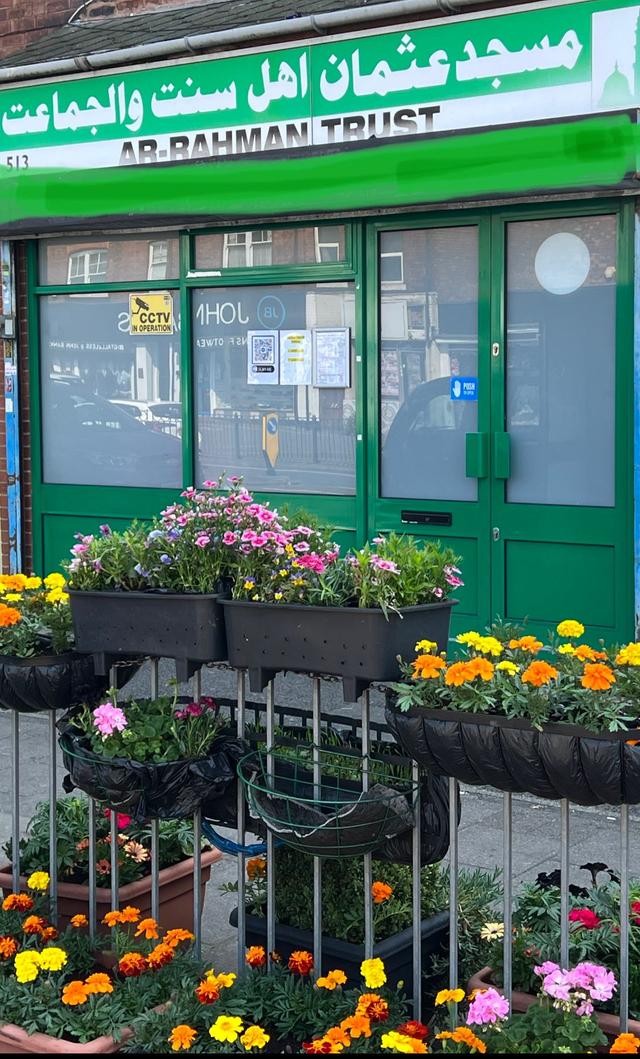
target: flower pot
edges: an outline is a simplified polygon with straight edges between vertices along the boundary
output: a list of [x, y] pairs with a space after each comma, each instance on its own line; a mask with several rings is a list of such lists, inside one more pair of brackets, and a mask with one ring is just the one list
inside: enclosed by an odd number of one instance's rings
[[114, 659], [135, 655], [175, 658], [178, 681], [185, 681], [205, 663], [225, 660], [227, 656], [224, 620], [219, 594], [69, 590], [77, 650], [93, 654], [97, 672], [107, 674]]
[[[393, 989], [400, 980], [404, 983], [404, 993], [411, 995], [413, 988], [413, 928], [408, 928], [374, 945], [373, 956], [383, 960], [388, 980], [387, 985]], [[322, 973], [327, 974], [330, 969], [342, 969], [347, 976], [350, 986], [362, 986], [360, 966], [365, 957], [364, 944], [355, 944], [323, 935], [322, 944]], [[449, 911], [443, 911], [421, 921], [423, 971], [427, 966], [428, 957], [445, 950], [448, 937]], [[313, 933], [277, 922], [276, 927], [276, 949], [285, 964], [291, 952], [298, 950], [313, 951]], [[257, 945], [266, 946], [266, 918], [246, 913], [245, 946]], [[238, 909], [234, 908], [230, 917], [230, 925], [238, 927]]]
[[[186, 859], [159, 872], [160, 897], [159, 912], [159, 922], [164, 929], [182, 928], [193, 930], [193, 858]], [[87, 885], [58, 881], [58, 929], [64, 929], [75, 914], [89, 915], [89, 889]], [[130, 904], [139, 908], [143, 917], [151, 915], [151, 875], [120, 887], [118, 902], [120, 908]], [[210, 850], [202, 853], [202, 875], [201, 890], [202, 908], [212, 866], [222, 860], [222, 854], [216, 850]], [[111, 892], [109, 888], [98, 887], [96, 891], [96, 913], [100, 932], [109, 933], [108, 928], [101, 925], [102, 918], [111, 908]], [[13, 891], [11, 865], [0, 867], [0, 886], [5, 897]], [[20, 892], [26, 891], [26, 877], [20, 876]]]
[[82, 703], [95, 701], [103, 695], [108, 685], [107, 678], [97, 674], [91, 657], [73, 652], [62, 654], [52, 654], [27, 657], [0, 656], [0, 707], [27, 713], [65, 709]]
[[[595, 1011], [595, 1015], [599, 1026], [603, 1033], [611, 1040], [615, 1039], [621, 1031], [619, 1016], [611, 1013]], [[486, 967], [472, 976], [467, 986], [467, 994], [476, 989], [483, 990], [495, 986], [493, 979], [493, 971], [491, 967]], [[511, 1006], [513, 1012], [524, 1013], [537, 999], [534, 995], [523, 991], [513, 990]], [[629, 1019], [628, 1032], [640, 1037], [640, 1021]], [[603, 1048], [598, 1051], [607, 1051], [608, 1049]]]
[[387, 705], [386, 720], [396, 740], [405, 753], [435, 774], [449, 776], [467, 784], [486, 786], [513, 793], [526, 792], [545, 799], [568, 799], [581, 805], [640, 804], [640, 746], [627, 745], [627, 740], [640, 738], [638, 730], [612, 733], [596, 733], [574, 725], [548, 724], [540, 732], [525, 720], [491, 715], [412, 707], [405, 714]]
[[428, 638], [436, 642], [440, 651], [447, 647], [451, 612], [455, 600], [404, 608], [400, 614], [390, 613], [388, 621], [379, 608], [331, 607], [253, 603], [242, 600], [223, 600], [228, 646], [228, 660], [232, 666], [249, 669], [251, 691], [261, 691], [278, 672], [287, 671], [342, 676], [344, 701], [355, 701], [371, 683], [393, 681], [399, 679], [398, 654], [405, 658], [414, 657], [416, 640]]
[[120, 1040], [116, 1041], [112, 1036], [101, 1036], [83, 1044], [50, 1036], [46, 1034], [37, 1032], [30, 1035], [22, 1028], [13, 1024], [0, 1025], [0, 1054], [57, 1054], [72, 1055], [86, 1053], [112, 1053], [120, 1051], [122, 1046], [131, 1038], [133, 1030], [126, 1028], [122, 1029]]
[[221, 735], [214, 739], [207, 755], [198, 759], [154, 763], [141, 763], [130, 759], [103, 757], [92, 750], [88, 739], [72, 723], [65, 723], [64, 718], [59, 739], [64, 763], [73, 785], [117, 811], [124, 812], [140, 822], [150, 819], [179, 819], [191, 816], [207, 801], [211, 807], [217, 797], [222, 797], [236, 780], [236, 763], [246, 749], [235, 737]]

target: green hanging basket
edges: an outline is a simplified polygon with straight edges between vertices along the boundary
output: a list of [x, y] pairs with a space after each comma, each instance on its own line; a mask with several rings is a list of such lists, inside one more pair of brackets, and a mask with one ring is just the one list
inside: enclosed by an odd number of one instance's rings
[[[238, 762], [238, 775], [245, 788], [251, 814], [259, 819], [279, 840], [305, 853], [326, 858], [352, 857], [372, 852], [390, 838], [414, 827], [418, 784], [398, 776], [398, 767], [374, 757], [350, 754], [348, 750], [313, 746], [306, 743], [294, 748], [256, 749]], [[314, 756], [319, 766], [319, 776], [314, 777], [313, 766]], [[362, 777], [366, 767], [368, 774], [368, 786]]]

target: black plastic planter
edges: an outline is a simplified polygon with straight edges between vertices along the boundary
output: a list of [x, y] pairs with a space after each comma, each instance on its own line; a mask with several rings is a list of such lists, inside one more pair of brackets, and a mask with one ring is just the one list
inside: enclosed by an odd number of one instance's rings
[[[173, 761], [156, 764], [142, 763], [124, 758], [107, 758], [95, 753], [86, 738], [74, 725], [63, 721], [59, 739], [64, 763], [71, 781], [65, 784], [67, 792], [75, 786], [117, 811], [124, 812], [140, 822], [151, 819], [179, 819], [189, 817], [206, 802], [211, 816], [216, 817], [216, 799], [223, 799], [236, 780], [236, 762], [246, 751], [244, 744], [228, 734], [222, 734], [214, 740], [206, 756], [198, 759]], [[226, 804], [223, 800], [222, 815]]]
[[[373, 956], [383, 960], [389, 987], [395, 988], [398, 982], [404, 982], [403, 990], [408, 996], [413, 992], [412, 927], [374, 945]], [[330, 969], [342, 969], [347, 976], [350, 986], [363, 986], [360, 966], [365, 957], [364, 945], [352, 943], [325, 936], [322, 940], [322, 973], [326, 975]], [[444, 951], [448, 936], [449, 914], [447, 910], [421, 921], [423, 969], [428, 967], [428, 958]], [[285, 963], [293, 950], [313, 951], [313, 933], [283, 924], [276, 923], [276, 950]], [[266, 919], [252, 914], [246, 914], [245, 947], [256, 945], [266, 946]], [[238, 911], [236, 907], [230, 914], [230, 925], [238, 927]]]
[[436, 775], [452, 777], [467, 784], [487, 786], [513, 793], [526, 792], [545, 799], [567, 799], [582, 805], [640, 804], [640, 746], [629, 745], [628, 740], [640, 740], [640, 730], [611, 733], [596, 733], [574, 725], [550, 724], [541, 732], [533, 728], [527, 721], [483, 714], [470, 714], [454, 711], [412, 708], [404, 714], [387, 705], [386, 716], [388, 725], [404, 752]]
[[60, 655], [43, 655], [24, 658], [9, 656], [0, 656], [0, 707], [26, 713], [66, 709], [87, 702], [94, 702], [105, 693], [108, 683], [106, 678], [96, 674], [93, 659], [89, 656], [71, 652]]
[[176, 659], [176, 674], [179, 681], [186, 681], [205, 663], [225, 660], [227, 656], [224, 617], [218, 594], [70, 590], [69, 594], [77, 648], [81, 651], [94, 654], [96, 671], [107, 674], [114, 659], [135, 656], [166, 657]]
[[425, 638], [435, 641], [440, 651], [446, 649], [449, 633], [451, 610], [456, 600], [405, 608], [401, 615], [390, 612], [388, 621], [378, 608], [323, 607], [288, 604], [284, 605], [255, 603], [242, 600], [224, 600], [229, 662], [235, 667], [249, 669], [251, 691], [261, 691], [278, 672], [287, 671], [342, 676], [344, 700], [352, 703], [372, 682], [387, 682], [399, 679], [398, 654], [406, 659], [414, 657], [416, 641]]

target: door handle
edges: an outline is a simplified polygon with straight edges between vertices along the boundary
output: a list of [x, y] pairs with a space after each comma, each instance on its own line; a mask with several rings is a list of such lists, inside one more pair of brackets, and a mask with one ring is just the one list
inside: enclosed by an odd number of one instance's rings
[[466, 434], [466, 477], [482, 478], [487, 476], [488, 472], [488, 435], [483, 432]]
[[510, 475], [510, 436], [508, 432], [494, 432], [494, 459], [495, 477], [499, 479], [508, 479]]

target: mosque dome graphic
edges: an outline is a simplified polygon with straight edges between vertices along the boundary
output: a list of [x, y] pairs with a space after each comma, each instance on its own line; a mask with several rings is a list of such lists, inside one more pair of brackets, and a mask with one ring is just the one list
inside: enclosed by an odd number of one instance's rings
[[[632, 24], [627, 23], [627, 40], [631, 46], [632, 53], [627, 45], [625, 57], [618, 56], [615, 60], [612, 68], [604, 80], [598, 106], [604, 109], [612, 109], [634, 105], [640, 94], [640, 15], [636, 7], [635, 12], [631, 10], [615, 12], [618, 17], [624, 16], [634, 18], [635, 32], [633, 37], [629, 34]], [[616, 39], [616, 30], [621, 31], [623, 27], [611, 25], [607, 43], [610, 47]], [[614, 46], [609, 52], [610, 62], [618, 49]], [[620, 63], [625, 68], [620, 70]], [[607, 12], [611, 18], [612, 12]]]
[[617, 62], [614, 69], [604, 83], [602, 95], [598, 105], [604, 109], [608, 109], [632, 103], [634, 98], [631, 89], [627, 76], [619, 70]]

